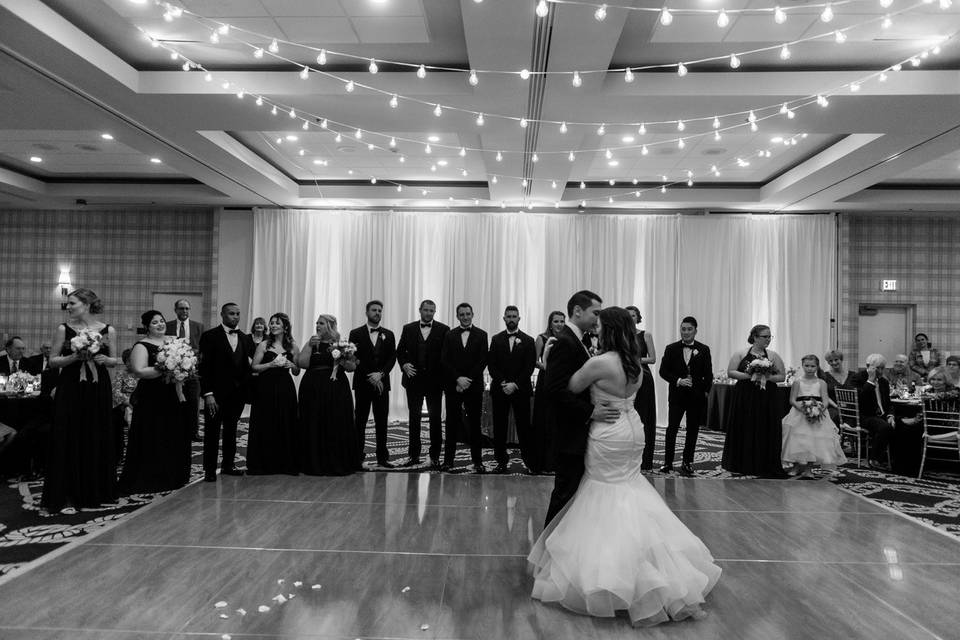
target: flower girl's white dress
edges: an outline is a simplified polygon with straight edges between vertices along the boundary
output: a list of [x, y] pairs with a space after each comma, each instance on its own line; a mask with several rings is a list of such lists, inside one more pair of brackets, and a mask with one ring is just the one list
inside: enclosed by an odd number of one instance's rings
[[625, 609], [634, 625], [648, 625], [700, 615], [705, 596], [716, 585], [721, 572], [708, 549], [673, 513], [639, 470], [644, 443], [643, 426], [633, 406], [634, 394], [624, 399], [610, 394], [593, 385], [591, 392], [594, 403], [605, 401], [621, 409], [621, 417], [614, 423], [594, 422], [590, 428], [583, 478], [574, 497], [543, 531], [528, 557], [535, 580], [532, 596], [544, 602], [556, 602], [573, 611], [587, 615], [609, 617]]
[[[784, 462], [807, 463], [819, 463], [822, 467], [831, 468], [847, 462], [840, 443], [839, 431], [826, 410], [817, 422], [810, 423], [801, 411], [793, 406], [782, 422], [782, 450], [781, 457]], [[800, 378], [797, 399], [801, 401], [806, 399], [821, 400], [820, 388], [821, 382], [818, 378], [811, 381]]]

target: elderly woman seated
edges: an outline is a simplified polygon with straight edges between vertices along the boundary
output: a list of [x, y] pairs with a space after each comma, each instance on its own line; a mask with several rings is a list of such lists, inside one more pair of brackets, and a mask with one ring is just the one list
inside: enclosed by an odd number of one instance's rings
[[910, 368], [919, 375], [925, 381], [929, 371], [942, 365], [941, 359], [941, 355], [938, 350], [933, 348], [932, 344], [926, 334], [919, 333], [915, 336], [913, 349], [910, 354], [909, 361]]
[[908, 367], [909, 358], [904, 354], [900, 354], [894, 357], [892, 367], [886, 370], [884, 374], [893, 389], [902, 388], [912, 391], [921, 381], [919, 375]]
[[828, 398], [834, 403], [827, 408], [831, 418], [838, 425], [840, 421], [839, 413], [836, 405], [836, 387], [852, 388], [856, 386], [855, 373], [849, 370], [845, 363], [843, 354], [835, 349], [825, 353], [824, 360], [829, 364], [829, 369], [819, 371], [818, 376], [827, 383]]
[[[923, 395], [924, 398], [931, 398], [937, 400], [951, 401], [955, 405], [960, 405], [960, 390], [954, 385], [950, 384], [947, 373], [944, 368], [938, 368], [931, 370], [928, 374], [928, 383], [930, 387]], [[902, 419], [903, 424], [910, 425], [918, 423], [922, 418], [918, 416], [913, 418], [906, 418]]]

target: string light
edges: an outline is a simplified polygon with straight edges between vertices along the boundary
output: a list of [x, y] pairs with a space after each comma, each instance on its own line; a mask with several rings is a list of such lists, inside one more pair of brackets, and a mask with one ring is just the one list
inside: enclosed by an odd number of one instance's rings
[[479, 126], [483, 126], [485, 122], [483, 113], [479, 113], [476, 119], [476, 125]]
[[573, 86], [579, 88], [582, 84], [582, 80], [578, 71], [574, 71], [571, 82]]
[[712, 124], [713, 129], [718, 129], [720, 126], [720, 121], [718, 117], [714, 117]]
[[835, 33], [835, 39], [836, 43], [841, 44], [845, 42], [847, 38], [845, 34], [842, 30], [837, 30]]
[[638, 129], [638, 133], [641, 135], [645, 135], [647, 131], [644, 123], [641, 123], [640, 127]]
[[605, 127], [605, 123], [604, 123], [600, 125], [600, 126], [597, 130], [597, 132], [596, 132], [598, 136], [602, 136], [606, 134]]
[[573, 151], [570, 151], [568, 154], [568, 161], [570, 162], [574, 162], [575, 158], [575, 155]]
[[788, 60], [791, 56], [791, 52], [788, 46], [785, 43], [781, 48], [779, 56], [781, 60]]
[[321, 50], [316, 59], [318, 64], [322, 66], [326, 64], [327, 60], [327, 55], [325, 49], [321, 49]]
[[397, 144], [395, 137], [391, 137], [389, 142], [388, 144], [390, 148], [396, 148]]
[[498, 151], [495, 157], [495, 160], [498, 162], [502, 162], [503, 158], [502, 152]]
[[432, 148], [430, 144], [429, 143], [425, 145], [424, 149], [425, 155], [426, 153], [428, 155], [432, 153]]
[[563, 134], [567, 133], [568, 129], [566, 122], [562, 122], [559, 129], [561, 134]]
[[627, 67], [624, 74], [624, 81], [627, 83], [632, 83], [634, 80], [634, 75], [632, 71], [629, 67]]
[[270, 45], [267, 47], [270, 52], [275, 54], [279, 52], [279, 46], [277, 41], [275, 37], [273, 40], [272, 38]]
[[539, 0], [535, 12], [538, 17], [543, 18], [547, 16], [549, 12], [549, 8], [546, 0]]
[[726, 28], [729, 24], [729, 18], [725, 10], [722, 8], [717, 18], [717, 26], [720, 28]]
[[677, 123], [677, 130], [680, 131], [684, 131], [686, 127], [685, 122], [684, 124], [683, 120], [679, 120]]
[[679, 76], [683, 77], [683, 76], [687, 75], [687, 68], [683, 63], [679, 63], [677, 71]]
[[363, 130], [357, 129], [354, 134], [355, 139], [359, 140], [362, 139], [362, 131]]
[[607, 12], [607, 4], [603, 4], [599, 7], [598, 7], [594, 13], [594, 16], [597, 21], [602, 21], [606, 18]]
[[348, 93], [352, 93], [355, 89], [355, 84], [353, 80], [349, 80], [345, 85], [345, 89]]
[[289, 116], [291, 119], [295, 119], [296, 117], [296, 113], [294, 108], [291, 108], [289, 112]]
[[883, 8], [888, 8], [892, 5], [893, 1], [894, 0], [880, 0], [880, 6]]
[[368, 68], [368, 70], [370, 74], [374, 74], [378, 73], [379, 69], [378, 65], [374, 59], [371, 59]]
[[308, 78], [309, 72], [309, 68], [306, 66], [304, 66], [299, 75], [301, 79], [305, 80]]
[[253, 55], [253, 57], [257, 59], [261, 59], [263, 57], [264, 53], [263, 49], [259, 47], [258, 47], [254, 50]]
[[526, 118], [525, 117], [520, 119], [519, 124], [521, 128], [525, 128], [528, 126], [528, 122]]
[[641, 155], [645, 156], [649, 153], [648, 149], [646, 145], [642, 145], [641, 150]]
[[670, 26], [673, 21], [673, 16], [670, 11], [667, 7], [663, 7], [662, 12], [661, 10], [659, 21], [662, 26]]
[[729, 66], [735, 70], [741, 66], [741, 61], [739, 57], [735, 54], [730, 54]]
[[217, 31], [212, 31], [209, 37], [209, 39], [212, 44], [216, 44], [219, 43], [219, 35]]
[[678, 148], [680, 149], [684, 149], [685, 147], [686, 146], [683, 138], [679, 138], [678, 141]]
[[825, 23], [828, 23], [832, 21], [834, 17], [834, 14], [830, 3], [827, 3], [820, 15], [820, 20]]
[[472, 86], [477, 86], [479, 82], [477, 74], [475, 70], [471, 70], [468, 79], [469, 84]]
[[893, 23], [892, 18], [888, 15], [886, 15], [883, 20], [880, 26], [884, 29], [888, 29], [891, 27]]
[[782, 24], [786, 22], [787, 18], [787, 14], [777, 5], [774, 12], [774, 21], [778, 24]]
[[262, 106], [263, 102], [263, 100], [261, 96], [258, 96], [255, 101], [256, 106]]
[[466, 155], [466, 151], [465, 147], [461, 147], [458, 153], [459, 156], [461, 157], [465, 157]]
[[397, 94], [393, 94], [390, 99], [389, 104], [390, 107], [395, 109], [397, 108], [399, 103]]
[[426, 70], [425, 65], [421, 64], [418, 68], [416, 74], [419, 79], [424, 79], [426, 76]]
[[528, 69], [524, 68], [519, 73], [520, 78], [523, 80], [528, 80], [530, 76], [530, 72]]
[[441, 106], [438, 102], [433, 110], [433, 113], [435, 117], [441, 117], [442, 115], [442, 110]]

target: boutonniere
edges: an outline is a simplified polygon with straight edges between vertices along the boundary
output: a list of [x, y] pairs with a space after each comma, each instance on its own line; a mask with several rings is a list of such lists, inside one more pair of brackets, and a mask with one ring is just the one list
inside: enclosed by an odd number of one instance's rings
[[699, 354], [699, 350], [697, 349], [693, 349], [691, 356], [696, 356]]

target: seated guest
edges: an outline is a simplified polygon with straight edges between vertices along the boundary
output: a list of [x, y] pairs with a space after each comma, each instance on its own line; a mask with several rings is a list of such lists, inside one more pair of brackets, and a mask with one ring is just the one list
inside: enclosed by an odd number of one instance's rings
[[[911, 415], [905, 415], [898, 420], [891, 442], [893, 472], [903, 475], [916, 475], [919, 470], [923, 448], [923, 437], [924, 429], [921, 408], [916, 406]], [[942, 368], [936, 368], [927, 373], [930, 387], [923, 397], [947, 402], [945, 406], [940, 406], [942, 410], [956, 411], [960, 403], [960, 389], [948, 383], [946, 371]]]
[[128, 368], [131, 349], [125, 349], [120, 356], [124, 365], [116, 370], [112, 385], [113, 411], [113, 424], [115, 431], [117, 459], [121, 460], [123, 456], [125, 438], [125, 434], [131, 423], [133, 410], [131, 403], [131, 396], [137, 387], [138, 379], [131, 374]]
[[915, 336], [913, 349], [910, 354], [909, 361], [910, 368], [919, 375], [922, 380], [925, 380], [930, 370], [941, 366], [941, 356], [938, 350], [933, 348], [926, 334], [919, 333]]
[[41, 373], [38, 371], [34, 371], [29, 358], [23, 358], [25, 350], [25, 344], [19, 336], [12, 336], [4, 344], [6, 355], [0, 358], [0, 375], [8, 376], [13, 373], [21, 371], [35, 375]]
[[960, 356], [952, 355], [946, 358], [944, 370], [947, 377], [947, 382], [955, 387], [960, 387]]
[[910, 369], [908, 365], [909, 357], [903, 354], [899, 354], [894, 358], [892, 367], [886, 370], [884, 374], [893, 389], [900, 387], [912, 391], [920, 381], [919, 375]]
[[873, 467], [886, 468], [885, 463], [879, 462], [886, 454], [895, 423], [890, 395], [890, 385], [883, 373], [887, 362], [882, 354], [870, 354], [866, 360], [866, 371], [857, 375], [858, 389], [858, 400], [860, 415], [860, 426], [870, 432], [872, 448], [870, 463]]
[[840, 423], [839, 411], [836, 406], [836, 387], [852, 388], [856, 386], [854, 381], [855, 373], [849, 370], [845, 363], [843, 354], [837, 350], [831, 350], [825, 354], [824, 358], [830, 369], [818, 371], [818, 376], [827, 383], [828, 397], [832, 404], [827, 409], [835, 425]]
[[27, 370], [36, 375], [40, 374], [49, 368], [49, 360], [51, 349], [51, 345], [49, 341], [43, 341], [40, 346], [40, 353], [25, 359], [30, 364], [26, 364]]

